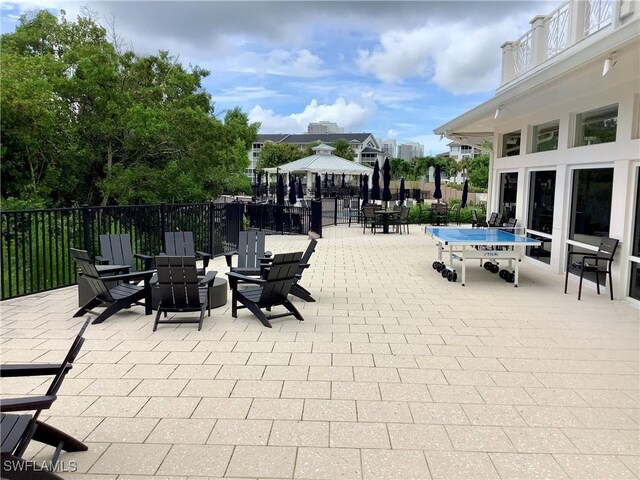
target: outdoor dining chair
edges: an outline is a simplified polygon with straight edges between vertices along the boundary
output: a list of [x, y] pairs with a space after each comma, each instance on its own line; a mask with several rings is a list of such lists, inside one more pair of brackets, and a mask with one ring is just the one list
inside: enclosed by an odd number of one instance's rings
[[[610, 299], [614, 301], [612, 277], [612, 264], [619, 240], [607, 237], [602, 237], [598, 250], [595, 254], [586, 254], [583, 252], [568, 252], [568, 257], [565, 278], [564, 293], [567, 293], [568, 280], [569, 270], [570, 266], [579, 270], [580, 274], [578, 294], [578, 300], [581, 299], [582, 284], [585, 273], [595, 273], [596, 277], [596, 282], [597, 294], [600, 294], [600, 274], [605, 274], [605, 280], [608, 274], [608, 280], [610, 292]], [[575, 255], [583, 255], [580, 261], [571, 262], [571, 258]]]

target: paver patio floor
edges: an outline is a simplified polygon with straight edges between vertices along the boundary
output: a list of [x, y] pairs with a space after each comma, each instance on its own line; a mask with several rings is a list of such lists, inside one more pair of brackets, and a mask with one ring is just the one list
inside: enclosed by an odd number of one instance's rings
[[[292, 317], [275, 320], [273, 329], [265, 328], [244, 309], [236, 321], [230, 316], [230, 305], [213, 310], [200, 333], [194, 324], [162, 326], [153, 334], [151, 320], [138, 306], [89, 328], [83, 352], [64, 384], [58, 399], [44, 419], [88, 443], [88, 452], [61, 455], [65, 466], [76, 461], [77, 473], [64, 473], [65, 478], [110, 479], [176, 478], [424, 479], [638, 478], [639, 308], [586, 289], [578, 302], [574, 282], [568, 295], [562, 294], [562, 278], [526, 262], [522, 264], [519, 289], [480, 268], [469, 268], [467, 286], [445, 281], [430, 267], [437, 254], [434, 242], [413, 225], [411, 235], [363, 235], [360, 227], [327, 228], [302, 282], [318, 298], [316, 304], [294, 300], [306, 320], [300, 323]], [[77, 304], [75, 287], [2, 302], [2, 362], [61, 361], [82, 319], [71, 319]], [[274, 252], [303, 250], [309, 241], [303, 237], [269, 236], [266, 247]], [[2, 395], [42, 392], [47, 380], [22, 381], [2, 380]], [[51, 453], [33, 443], [29, 453], [40, 459]], [[224, 259], [216, 258], [209, 267], [225, 275]]]

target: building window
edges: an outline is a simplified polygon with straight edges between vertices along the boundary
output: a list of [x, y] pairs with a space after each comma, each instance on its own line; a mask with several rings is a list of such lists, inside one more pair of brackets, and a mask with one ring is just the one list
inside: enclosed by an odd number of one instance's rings
[[557, 150], [558, 146], [559, 124], [559, 120], [554, 121], [534, 126], [532, 130], [532, 144], [531, 153]]
[[598, 246], [602, 237], [609, 235], [612, 196], [613, 168], [603, 168], [599, 169], [578, 169], [573, 172], [572, 202], [571, 215], [570, 239], [583, 243]]
[[550, 263], [551, 249], [551, 239], [553, 220], [555, 189], [556, 175], [556, 171], [537, 171], [531, 173], [530, 182], [529, 210], [527, 228], [537, 233], [528, 233], [529, 237], [541, 242], [541, 246], [531, 247], [527, 247], [527, 255], [538, 260], [548, 264]]
[[517, 131], [511, 132], [503, 135], [502, 150], [501, 152], [503, 157], [515, 156], [520, 155], [521, 131], [519, 130]]
[[633, 241], [631, 254], [632, 258], [631, 265], [631, 277], [629, 295], [633, 298], [640, 300], [640, 168], [636, 168], [636, 191], [635, 214], [633, 232]]
[[503, 222], [511, 218], [515, 218], [516, 204], [517, 193], [518, 175], [517, 171], [510, 173], [505, 173], [501, 174], [500, 200], [499, 200], [502, 210]]
[[576, 137], [575, 146], [581, 146], [612, 142], [616, 140], [618, 109], [618, 105], [616, 104], [578, 114], [576, 117]]

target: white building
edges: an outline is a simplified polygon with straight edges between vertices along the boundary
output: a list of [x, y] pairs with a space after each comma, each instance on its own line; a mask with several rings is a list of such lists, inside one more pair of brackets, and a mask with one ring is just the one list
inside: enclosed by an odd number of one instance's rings
[[480, 149], [474, 146], [462, 144], [457, 142], [451, 142], [447, 145], [449, 148], [449, 157], [456, 160], [456, 161], [460, 161], [466, 158], [474, 158], [478, 156], [482, 153]]
[[380, 149], [380, 145], [373, 135], [374, 134], [366, 133], [344, 133], [322, 134], [259, 134], [248, 154], [250, 163], [248, 168], [245, 171], [246, 175], [254, 182], [256, 173], [256, 167], [260, 152], [265, 142], [284, 143], [292, 144], [303, 150], [312, 144], [318, 142], [330, 145], [334, 143], [338, 140], [346, 140], [355, 154], [354, 161], [371, 166], [378, 160], [381, 166], [386, 157], [384, 152]]
[[419, 158], [424, 156], [424, 146], [416, 142], [408, 142], [398, 146], [397, 154], [398, 158], [401, 158], [407, 161], [409, 161], [415, 158]]
[[381, 150], [383, 150], [388, 156], [392, 158], [397, 157], [397, 143], [395, 139], [391, 139], [387, 140], [383, 140], [381, 146]]
[[[613, 267], [613, 284], [615, 297], [640, 299], [640, 197], [638, 193], [640, 172], [640, 8], [638, 1], [618, 0], [569, 0], [548, 15], [534, 17], [530, 29], [520, 39], [503, 44], [502, 82], [493, 98], [434, 130], [457, 142], [475, 146], [485, 139], [493, 140], [494, 150], [490, 165], [488, 211], [504, 211], [518, 219], [518, 225], [526, 227], [528, 235], [544, 240], [543, 248], [528, 251], [528, 260], [555, 273], [564, 274], [569, 251], [593, 251], [604, 236], [620, 239]], [[570, 281], [570, 294], [576, 296], [577, 285]], [[589, 302], [590, 291], [582, 299]]]
[[323, 134], [340, 133], [344, 133], [344, 129], [340, 127], [335, 123], [326, 121], [322, 121], [318, 122], [312, 122], [308, 124], [307, 133], [310, 134]]

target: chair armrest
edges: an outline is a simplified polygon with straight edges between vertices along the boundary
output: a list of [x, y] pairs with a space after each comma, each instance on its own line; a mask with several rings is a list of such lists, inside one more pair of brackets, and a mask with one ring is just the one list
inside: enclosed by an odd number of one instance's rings
[[235, 282], [240, 281], [247, 283], [261, 284], [267, 281], [263, 279], [258, 277], [253, 277], [240, 274], [236, 272], [227, 272], [226, 275]]
[[46, 395], [42, 396], [23, 397], [4, 399], [0, 399], [0, 412], [4, 413], [9, 412], [46, 409], [50, 408], [52, 404], [56, 399], [56, 395]]
[[106, 277], [103, 278], [108, 281], [123, 280], [136, 280], [136, 279], [149, 281], [148, 280], [152, 277], [155, 272], [152, 270], [146, 270], [148, 271], [135, 272], [127, 274], [117, 275]]
[[217, 271], [209, 271], [211, 272], [207, 272], [205, 276], [199, 281], [200, 285], [206, 286], [208, 287], [212, 285], [214, 281], [217, 274]]
[[152, 268], [154, 257], [152, 256], [140, 254], [134, 254], [134, 257], [139, 259], [143, 261], [144, 266], [144, 270], [151, 270]]
[[200, 251], [196, 251], [195, 254], [203, 259], [207, 259], [207, 260], [211, 258], [211, 254], [210, 254], [206, 252]]
[[[11, 377], [38, 376], [54, 375], [57, 374], [60, 368], [61, 364], [4, 364], [0, 366], [0, 377], [6, 378]], [[72, 364], [67, 364], [66, 369], [67, 373], [72, 368]]]
[[102, 264], [108, 264], [112, 261], [110, 259], [100, 256], [96, 256], [95, 258], [95, 262]]
[[230, 268], [232, 268], [232, 259], [233, 255], [237, 255], [239, 253], [236, 251], [225, 252], [224, 254], [227, 265]]

